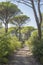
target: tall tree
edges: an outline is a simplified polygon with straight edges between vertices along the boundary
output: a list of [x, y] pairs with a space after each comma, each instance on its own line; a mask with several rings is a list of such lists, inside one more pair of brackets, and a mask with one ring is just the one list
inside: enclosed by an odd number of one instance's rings
[[14, 4], [9, 2], [0, 2], [0, 18], [3, 22], [5, 26], [5, 31], [7, 34], [8, 30], [8, 25], [10, 18], [11, 18], [20, 12], [20, 11], [17, 6], [17, 5]]
[[11, 19], [11, 20], [13, 23], [14, 24], [18, 27], [19, 33], [19, 41], [21, 38], [20, 39], [21, 35], [21, 26], [26, 23], [26, 21], [30, 19], [28, 16], [24, 15], [18, 15], [20, 16], [16, 16]]
[[[43, 0], [15, 0], [19, 3], [20, 3], [24, 4], [33, 9], [34, 14], [37, 26], [38, 30], [38, 38], [41, 39], [41, 28], [42, 18], [41, 11], [41, 7], [43, 4]], [[38, 9], [38, 14], [37, 16], [37, 11]], [[36, 9], [37, 6], [37, 10]]]

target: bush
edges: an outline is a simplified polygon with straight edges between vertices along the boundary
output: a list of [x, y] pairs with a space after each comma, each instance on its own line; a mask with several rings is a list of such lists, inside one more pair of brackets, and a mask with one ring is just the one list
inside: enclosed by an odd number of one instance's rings
[[29, 44], [30, 49], [35, 57], [43, 64], [43, 37], [40, 41], [38, 38], [38, 36], [37, 31], [33, 31], [35, 32], [32, 32], [32, 34], [30, 38], [27, 42], [28, 46]]
[[10, 46], [13, 51], [14, 49], [17, 50], [20, 48], [21, 48], [21, 42], [16, 38], [18, 37], [14, 36], [12, 38], [11, 36], [10, 44], [11, 42], [11, 46]]
[[9, 35], [0, 35], [0, 63], [7, 63], [8, 61], [8, 56], [14, 52], [14, 50], [16, 50], [21, 47], [21, 45], [17, 38], [16, 37], [12, 37]]

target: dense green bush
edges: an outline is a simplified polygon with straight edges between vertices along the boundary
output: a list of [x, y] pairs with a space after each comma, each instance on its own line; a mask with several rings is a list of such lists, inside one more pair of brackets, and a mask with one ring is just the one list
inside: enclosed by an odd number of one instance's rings
[[0, 63], [3, 63], [1, 62], [6, 63], [8, 62], [8, 56], [14, 52], [14, 50], [16, 50], [21, 47], [21, 45], [17, 38], [15, 36], [13, 37], [9, 35], [0, 35]]
[[32, 32], [32, 34], [30, 38], [26, 43], [29, 45], [30, 49], [35, 57], [43, 64], [43, 37], [40, 41], [38, 38], [38, 36], [37, 31], [33, 31], [35, 32]]

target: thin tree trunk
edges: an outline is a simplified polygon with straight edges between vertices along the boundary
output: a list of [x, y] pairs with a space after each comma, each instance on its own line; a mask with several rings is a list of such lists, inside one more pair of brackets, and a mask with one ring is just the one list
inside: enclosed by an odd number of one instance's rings
[[21, 41], [21, 29], [19, 25], [19, 41]]
[[5, 33], [9, 32], [8, 31], [8, 23], [5, 23]]
[[41, 23], [40, 25], [39, 21], [36, 10], [34, 5], [34, 1], [32, 0], [31, 0], [33, 8], [34, 16], [35, 14], [35, 19], [37, 24], [38, 30], [38, 39], [41, 39]]
[[18, 34], [17, 36], [18, 32], [18, 29], [16, 29], [15, 34], [18, 38]]
[[40, 41], [42, 35], [41, 34], [41, 25], [38, 25], [38, 37]]

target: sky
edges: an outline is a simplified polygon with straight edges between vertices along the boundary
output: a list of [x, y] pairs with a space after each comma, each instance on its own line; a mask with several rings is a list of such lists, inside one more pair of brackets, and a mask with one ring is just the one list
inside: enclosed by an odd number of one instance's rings
[[[25, 5], [20, 3], [16, 3], [18, 7], [23, 13], [24, 14], [30, 17], [30, 22], [29, 20], [27, 24], [24, 24], [28, 26], [32, 26], [36, 28], [37, 28], [37, 27], [34, 15], [33, 10], [29, 7]], [[43, 13], [43, 6], [41, 6], [41, 10]], [[0, 0], [1, 1], [6, 1], [4, 0]]]

